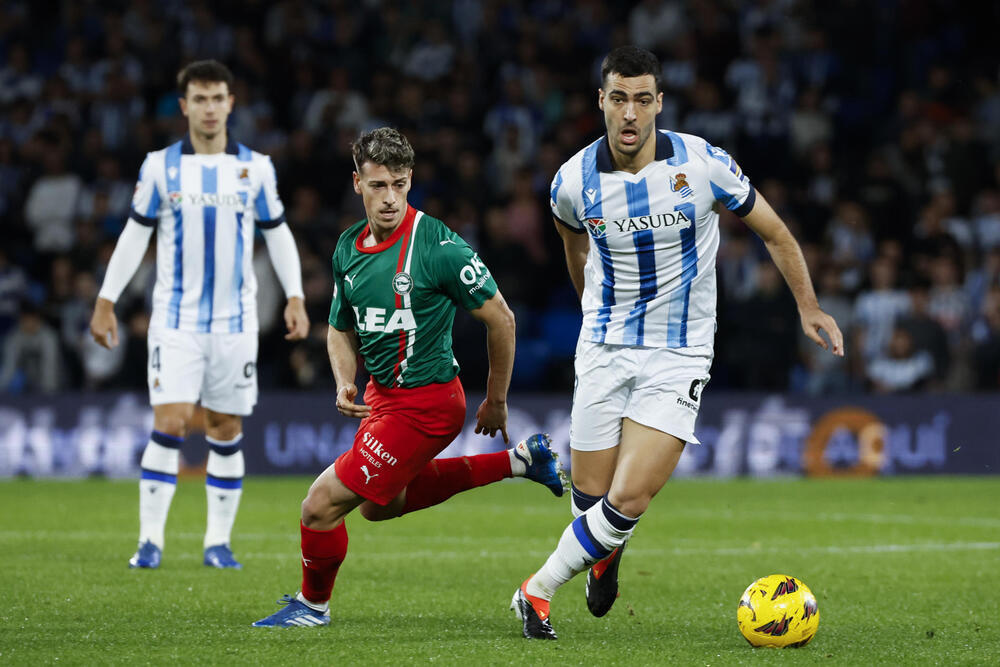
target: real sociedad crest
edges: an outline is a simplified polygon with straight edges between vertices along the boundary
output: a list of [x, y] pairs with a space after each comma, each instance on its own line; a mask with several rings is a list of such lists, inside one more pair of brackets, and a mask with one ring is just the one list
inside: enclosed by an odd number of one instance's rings
[[671, 176], [670, 180], [672, 191], [680, 193], [682, 197], [690, 197], [693, 193], [693, 191], [686, 180], [687, 178], [686, 174], [683, 173], [679, 173], [675, 176]]
[[168, 194], [170, 202], [171, 207], [175, 209], [179, 209], [181, 205], [183, 196], [181, 192], [175, 191]]
[[402, 296], [407, 294], [413, 289], [413, 279], [407, 272], [399, 272], [394, 277], [392, 281], [392, 285], [394, 292]]

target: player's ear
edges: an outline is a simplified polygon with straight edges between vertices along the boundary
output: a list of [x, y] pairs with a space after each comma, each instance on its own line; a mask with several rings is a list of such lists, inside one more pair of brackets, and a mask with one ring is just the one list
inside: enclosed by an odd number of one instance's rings
[[353, 184], [354, 190], [356, 194], [361, 194], [360, 182], [360, 178], [358, 172], [354, 171], [356, 172], [352, 172], [353, 176]]
[[661, 112], [662, 110], [663, 94], [662, 90], [661, 92], [657, 93], [656, 99], [657, 107], [657, 113]]
[[187, 106], [187, 102], [185, 97], [179, 97], [178, 100], [181, 112], [185, 117], [188, 115]]
[[602, 88], [598, 88], [598, 107], [603, 111], [604, 108], [603, 105], [605, 94]]

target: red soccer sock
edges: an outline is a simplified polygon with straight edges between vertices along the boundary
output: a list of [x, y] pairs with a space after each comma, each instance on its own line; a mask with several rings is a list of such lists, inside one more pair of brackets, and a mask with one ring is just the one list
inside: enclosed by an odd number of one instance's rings
[[300, 523], [301, 533], [302, 577], [301, 593], [310, 602], [321, 604], [329, 600], [339, 568], [346, 556], [348, 545], [348, 537], [346, 522], [342, 522], [332, 530], [326, 531], [313, 530]]
[[406, 499], [401, 515], [441, 503], [459, 492], [489, 484], [511, 476], [510, 454], [506, 450], [498, 452], [466, 457], [435, 459], [427, 464], [406, 488]]

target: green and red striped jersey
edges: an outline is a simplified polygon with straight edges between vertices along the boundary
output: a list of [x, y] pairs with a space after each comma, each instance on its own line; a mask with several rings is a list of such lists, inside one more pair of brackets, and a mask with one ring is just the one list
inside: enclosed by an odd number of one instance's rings
[[486, 266], [471, 247], [441, 221], [409, 206], [402, 222], [388, 239], [372, 247], [363, 247], [363, 240], [371, 233], [366, 220], [358, 222], [341, 235], [332, 258], [334, 285], [329, 324], [341, 331], [355, 330], [360, 340], [360, 352], [368, 372], [380, 384], [390, 387], [415, 387], [451, 381], [460, 369], [452, 351], [452, 326], [457, 305], [469, 310], [477, 309], [496, 293], [497, 286]]

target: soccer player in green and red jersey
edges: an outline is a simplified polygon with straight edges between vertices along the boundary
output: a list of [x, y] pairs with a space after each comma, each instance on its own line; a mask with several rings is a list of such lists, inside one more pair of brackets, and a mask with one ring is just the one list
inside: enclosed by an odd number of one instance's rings
[[[469, 457], [433, 459], [459, 435], [465, 420], [465, 396], [451, 347], [453, 318], [459, 305], [485, 324], [490, 368], [486, 396], [477, 411], [476, 433], [508, 439], [506, 398], [514, 359], [515, 320], [484, 263], [468, 244], [443, 223], [407, 205], [415, 154], [406, 138], [393, 128], [380, 128], [362, 135], [353, 145], [355, 191], [362, 196], [367, 218], [341, 234], [333, 258], [334, 287], [329, 322], [328, 351], [338, 391], [336, 405], [341, 414], [362, 419], [353, 445], [315, 480], [302, 504], [301, 527], [302, 581], [300, 593], [279, 600], [284, 608], [252, 625], [278, 627], [328, 625], [329, 599], [349, 542], [344, 517], [357, 506], [368, 521], [389, 519], [439, 503], [459, 492], [514, 476], [524, 476], [547, 486], [557, 496], [563, 495], [563, 476], [545, 434], [535, 434], [509, 450]], [[355, 382], [359, 352], [371, 377], [362, 404], [355, 403], [358, 392]]]

